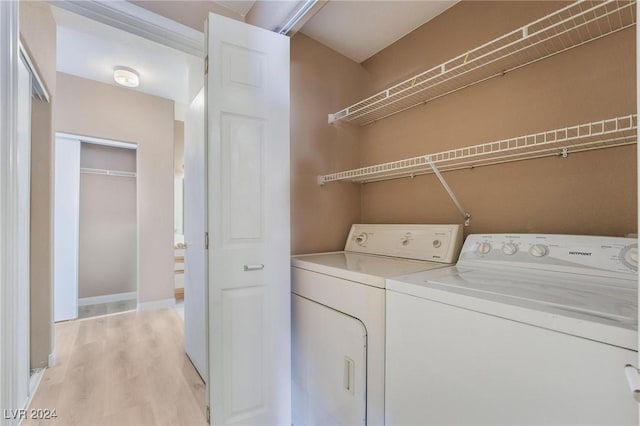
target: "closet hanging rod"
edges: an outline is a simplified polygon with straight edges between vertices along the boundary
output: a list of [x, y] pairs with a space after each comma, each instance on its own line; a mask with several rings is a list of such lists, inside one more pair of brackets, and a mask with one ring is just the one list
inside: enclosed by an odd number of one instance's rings
[[80, 173], [91, 174], [122, 177], [131, 177], [135, 178], [137, 176], [136, 172], [126, 171], [121, 171], [104, 169], [90, 168], [81, 168]]

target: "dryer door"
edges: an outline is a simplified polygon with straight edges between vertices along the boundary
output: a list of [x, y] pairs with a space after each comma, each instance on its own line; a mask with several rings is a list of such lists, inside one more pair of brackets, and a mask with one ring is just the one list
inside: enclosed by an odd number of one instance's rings
[[294, 425], [366, 425], [366, 365], [367, 341], [366, 328], [360, 320], [299, 296], [292, 294], [292, 412]]

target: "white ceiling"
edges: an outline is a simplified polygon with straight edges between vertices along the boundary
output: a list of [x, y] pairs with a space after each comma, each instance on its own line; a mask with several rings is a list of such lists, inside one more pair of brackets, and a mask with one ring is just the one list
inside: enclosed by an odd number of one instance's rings
[[140, 75], [140, 85], [135, 90], [145, 93], [174, 100], [176, 104], [176, 119], [183, 119], [184, 110], [200, 88], [189, 87], [189, 76], [203, 76], [203, 60], [199, 58], [165, 46], [132, 34], [55, 7], [53, 7], [57, 28], [57, 71], [109, 84], [116, 85], [113, 79], [113, 70], [115, 66], [125, 66], [135, 69]]
[[388, 1], [349, 1], [331, 0], [304, 25], [301, 32], [340, 53], [359, 63], [367, 59], [454, 5], [458, 1], [406, 1], [402, 0]]
[[244, 18], [256, 2], [256, 0], [214, 0], [214, 2], [241, 15]]

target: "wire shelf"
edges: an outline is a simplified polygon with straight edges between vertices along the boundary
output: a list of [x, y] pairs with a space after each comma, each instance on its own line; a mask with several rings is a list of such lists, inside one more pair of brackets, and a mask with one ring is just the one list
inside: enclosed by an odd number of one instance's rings
[[432, 163], [441, 171], [448, 171], [557, 155], [566, 156], [571, 153], [637, 143], [637, 114], [625, 116], [547, 131], [539, 133], [455, 149], [336, 173], [319, 176], [318, 183], [322, 185], [329, 182], [344, 181], [364, 183], [434, 173]]
[[533, 63], [635, 25], [635, 0], [585, 1], [581, 0], [559, 10], [419, 74], [329, 116], [329, 123], [342, 120], [362, 125], [366, 125], [443, 96]]
[[103, 169], [91, 168], [81, 168], [79, 172], [86, 174], [90, 174], [110, 176], [123, 177], [135, 177], [137, 176], [136, 172], [126, 171], [120, 171]]

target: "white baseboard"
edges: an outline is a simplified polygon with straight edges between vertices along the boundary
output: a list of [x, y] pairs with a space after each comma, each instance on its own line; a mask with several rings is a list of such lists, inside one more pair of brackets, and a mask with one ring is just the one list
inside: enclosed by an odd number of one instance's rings
[[116, 302], [120, 301], [136, 299], [138, 294], [135, 292], [127, 292], [125, 293], [120, 293], [100, 296], [80, 298], [78, 300], [78, 306], [82, 306], [98, 304]]
[[138, 302], [137, 308], [139, 312], [140, 311], [153, 309], [170, 308], [175, 308], [175, 298], [169, 298], [165, 299], [147, 302]]
[[56, 362], [56, 354], [57, 353], [53, 352], [48, 356], [48, 367], [50, 368], [55, 366]]
[[29, 383], [29, 391], [30, 397], [29, 399], [30, 401], [33, 397], [44, 375], [45, 369], [46, 368], [39, 368], [31, 375]]

